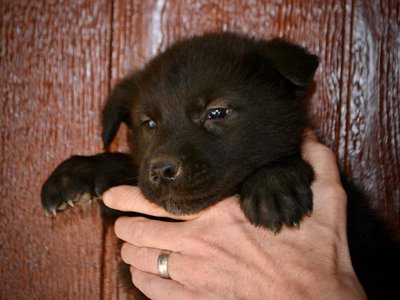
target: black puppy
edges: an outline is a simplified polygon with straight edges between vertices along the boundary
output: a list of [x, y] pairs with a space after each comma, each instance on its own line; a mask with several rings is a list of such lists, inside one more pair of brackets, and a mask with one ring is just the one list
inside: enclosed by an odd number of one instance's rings
[[[137, 183], [146, 197], [172, 213], [178, 214], [195, 213], [232, 194], [240, 193], [242, 210], [253, 224], [278, 232], [283, 226], [296, 227], [304, 216], [312, 211], [312, 196], [310, 185], [313, 179], [313, 170], [300, 156], [299, 152], [303, 131], [308, 122], [304, 99], [318, 64], [318, 58], [300, 47], [281, 39], [266, 41], [248, 38], [228, 33], [203, 35], [179, 42], [149, 62], [145, 68], [129, 75], [114, 88], [103, 111], [103, 140], [105, 148], [109, 146], [123, 121], [131, 128], [129, 141], [132, 154], [104, 153], [89, 157], [74, 156], [60, 164], [44, 184], [42, 191], [42, 205], [47, 212], [54, 213], [76, 203], [101, 198], [102, 193], [112, 186]], [[381, 299], [384, 294], [392, 296], [399, 277], [387, 277], [387, 268], [400, 269], [398, 253], [386, 247], [386, 239], [376, 230], [371, 230], [358, 222], [361, 210], [352, 199], [349, 203], [349, 235], [352, 258], [361, 280], [369, 295]]]
[[234, 193], [240, 193], [242, 209], [251, 222], [278, 232], [284, 224], [297, 227], [302, 217], [312, 211], [312, 194], [310, 188], [313, 172], [310, 166], [300, 158], [299, 149], [303, 131], [308, 122], [303, 101], [318, 64], [318, 58], [300, 47], [279, 39], [260, 41], [228, 33], [220, 34], [208, 34], [178, 43], [150, 61], [145, 68], [132, 74], [121, 81], [113, 90], [103, 112], [103, 146], [108, 147], [116, 134], [121, 122], [125, 122], [131, 130], [130, 145], [133, 155], [106, 153], [91, 157], [72, 157], [57, 168], [44, 185], [42, 192], [42, 204], [46, 210], [53, 213], [71, 204], [93, 198], [99, 198], [106, 189], [138, 179], [138, 184], [146, 197], [174, 214], [195, 213]]

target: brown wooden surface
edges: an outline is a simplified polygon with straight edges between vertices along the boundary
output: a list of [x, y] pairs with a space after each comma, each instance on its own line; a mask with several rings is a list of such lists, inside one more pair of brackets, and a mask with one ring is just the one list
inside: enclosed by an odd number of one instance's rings
[[[101, 151], [99, 113], [111, 85], [131, 69], [142, 66], [146, 60], [175, 41], [187, 36], [205, 31], [230, 30], [262, 37], [285, 36], [307, 47], [320, 56], [321, 62], [316, 79], [316, 89], [310, 101], [312, 114], [322, 139], [337, 153], [342, 170], [368, 193], [372, 206], [396, 228], [400, 228], [400, 41], [400, 0], [262, 1], [193, 1], [93, 1], [17, 1], [5, 0], [0, 3], [1, 33], [0, 66], [1, 111], [0, 186], [0, 299], [125, 299], [127, 295], [117, 284], [115, 270], [117, 261], [112, 230], [103, 229], [96, 206], [74, 209], [53, 219], [45, 216], [41, 209], [39, 195], [41, 184], [55, 166], [71, 154], [91, 154]], [[124, 137], [121, 133], [113, 148], [124, 149]]]

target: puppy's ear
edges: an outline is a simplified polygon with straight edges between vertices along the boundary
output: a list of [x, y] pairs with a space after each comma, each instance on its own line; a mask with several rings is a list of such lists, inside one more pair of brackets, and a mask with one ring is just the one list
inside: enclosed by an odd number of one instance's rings
[[102, 112], [102, 139], [104, 148], [108, 148], [116, 135], [121, 124], [123, 122], [127, 124], [127, 126], [131, 128], [131, 122], [130, 109], [137, 92], [135, 77], [133, 75], [124, 79], [115, 86], [112, 90], [104, 108]]
[[270, 65], [286, 78], [287, 80], [300, 87], [308, 87], [312, 80], [319, 63], [318, 57], [308, 52], [305, 48], [291, 43], [281, 38], [276, 38], [265, 43], [264, 47], [264, 53]]

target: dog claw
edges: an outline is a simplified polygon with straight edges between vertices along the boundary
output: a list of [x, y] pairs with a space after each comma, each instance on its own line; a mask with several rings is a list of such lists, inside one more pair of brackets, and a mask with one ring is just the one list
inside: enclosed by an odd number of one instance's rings
[[65, 210], [68, 206], [69, 205], [65, 202], [62, 202], [58, 208], [56, 209], [59, 210]]
[[67, 204], [71, 207], [74, 207], [74, 204], [72, 200], [67, 200]]
[[56, 209], [52, 208], [50, 209], [45, 211], [46, 215], [51, 217], [52, 216], [56, 216]]

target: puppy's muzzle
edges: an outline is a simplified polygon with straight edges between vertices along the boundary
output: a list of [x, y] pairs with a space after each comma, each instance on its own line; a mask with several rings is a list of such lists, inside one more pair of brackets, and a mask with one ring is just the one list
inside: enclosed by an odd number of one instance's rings
[[169, 158], [160, 158], [150, 161], [150, 169], [149, 176], [150, 182], [156, 185], [162, 184], [167, 185], [179, 179], [182, 175], [182, 171], [181, 162], [177, 160]]

